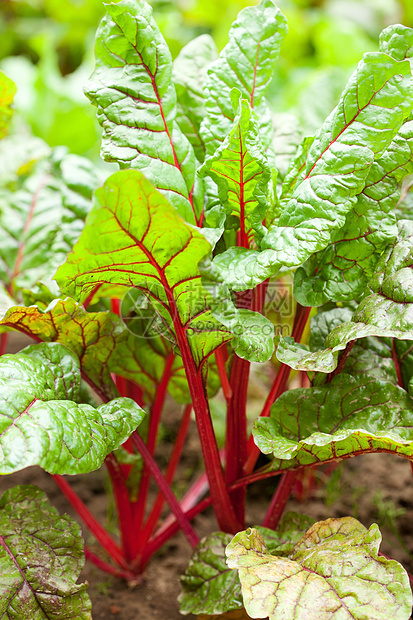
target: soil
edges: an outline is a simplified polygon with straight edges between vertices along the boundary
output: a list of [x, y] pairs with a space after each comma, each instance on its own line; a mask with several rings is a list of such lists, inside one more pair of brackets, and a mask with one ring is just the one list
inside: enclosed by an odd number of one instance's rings
[[[339, 465], [333, 472], [324, 470], [316, 473], [316, 487], [309, 491], [310, 481], [303, 479], [304, 492], [300, 502], [294, 499], [289, 502], [287, 509], [307, 514], [317, 520], [348, 515], [356, 517], [367, 527], [374, 522], [379, 523], [383, 535], [382, 552], [402, 563], [408, 572], [413, 573], [413, 512], [412, 471], [408, 460], [385, 454], [373, 454], [347, 460]], [[80, 581], [89, 581], [89, 593], [93, 606], [93, 620], [181, 620], [177, 598], [180, 591], [179, 575], [184, 571], [191, 554], [189, 546], [182, 534], [177, 534], [151, 561], [145, 575], [145, 583], [132, 588], [121, 581], [106, 574], [88, 562], [80, 575]], [[102, 469], [87, 475], [69, 478], [73, 487], [101, 523], [108, 524], [107, 481], [105, 471]], [[50, 476], [38, 468], [32, 467], [12, 475], [0, 477], [0, 495], [7, 488], [20, 484], [35, 484], [46, 492], [50, 500], [61, 512], [76, 516]], [[261, 482], [249, 489], [247, 519], [248, 525], [258, 524], [262, 520], [276, 485], [276, 480]], [[180, 474], [187, 480], [200, 465], [200, 450], [194, 426], [190, 435]], [[204, 536], [217, 529], [212, 510], [209, 509], [194, 520], [194, 526], [199, 536]], [[92, 550], [101, 554], [99, 547], [85, 528], [85, 540]], [[172, 407], [171, 422], [167, 432], [173, 432], [176, 413]], [[160, 465], [164, 466], [168, 456], [166, 452], [160, 455]], [[395, 530], [403, 541], [405, 549], [401, 548]], [[12, 342], [12, 351], [21, 347]], [[109, 527], [114, 531], [114, 524], [109, 522]]]

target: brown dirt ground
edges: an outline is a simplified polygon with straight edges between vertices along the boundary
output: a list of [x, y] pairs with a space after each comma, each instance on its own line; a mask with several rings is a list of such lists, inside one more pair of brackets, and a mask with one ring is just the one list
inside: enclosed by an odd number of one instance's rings
[[[378, 521], [383, 533], [382, 553], [401, 562], [409, 572], [413, 574], [413, 482], [410, 464], [407, 460], [386, 454], [373, 454], [344, 461], [329, 478], [321, 472], [317, 474], [318, 486], [312, 493], [312, 497], [303, 502], [291, 500], [286, 509], [308, 514], [317, 520], [348, 515], [356, 516], [366, 527]], [[101, 571], [87, 562], [79, 581], [87, 580], [90, 584], [89, 592], [93, 605], [93, 620], [178, 620], [182, 618], [177, 600], [180, 590], [179, 575], [184, 571], [191, 553], [188, 543], [182, 534], [177, 534], [152, 560], [145, 575], [145, 584], [133, 588]], [[87, 475], [70, 478], [74, 488], [102, 524], [107, 523], [108, 504], [105, 490], [107, 483], [104, 469]], [[5, 489], [18, 484], [35, 484], [46, 492], [50, 500], [61, 513], [75, 514], [49, 475], [38, 468], [29, 468], [13, 475], [0, 477], [0, 495]], [[257, 484], [249, 490], [247, 517], [248, 525], [258, 524], [264, 515], [275, 487], [275, 481], [271, 480]], [[199, 465], [200, 450], [194, 425], [187, 446], [185, 458], [179, 475], [188, 481]], [[194, 520], [194, 526], [199, 536], [203, 536], [217, 529], [212, 510], [210, 509]], [[396, 537], [384, 522], [383, 512], [389, 515], [393, 509], [400, 512], [393, 522], [408, 552], [402, 549]], [[85, 541], [95, 552], [100, 553], [98, 545], [84, 528]], [[160, 466], [164, 466], [168, 459], [167, 451], [159, 457]], [[171, 422], [169, 429], [173, 431], [177, 418], [174, 411]], [[21, 341], [12, 344], [12, 351], [21, 347]]]

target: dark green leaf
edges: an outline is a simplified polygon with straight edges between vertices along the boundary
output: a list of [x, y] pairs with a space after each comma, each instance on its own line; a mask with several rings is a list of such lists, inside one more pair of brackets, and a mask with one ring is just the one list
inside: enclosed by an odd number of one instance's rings
[[57, 620], [68, 618], [79, 620], [91, 620], [91, 604], [86, 591], [87, 583], [75, 584], [84, 564], [83, 542], [79, 525], [67, 515], [60, 516], [55, 508], [50, 505], [44, 492], [32, 486], [18, 486], [3, 493], [0, 502], [0, 570], [2, 577], [0, 587], [0, 615], [5, 618], [40, 620], [46, 619]]
[[352, 456], [365, 452], [387, 451], [412, 459], [413, 455], [413, 402], [403, 389], [390, 383], [377, 380], [373, 377], [360, 374], [355, 377], [342, 373], [334, 378], [329, 384], [305, 389], [290, 390], [282, 395], [271, 408], [271, 418], [261, 418], [254, 423], [254, 439], [260, 450], [266, 454], [272, 454], [276, 460], [272, 464], [272, 468], [281, 469], [330, 461]]

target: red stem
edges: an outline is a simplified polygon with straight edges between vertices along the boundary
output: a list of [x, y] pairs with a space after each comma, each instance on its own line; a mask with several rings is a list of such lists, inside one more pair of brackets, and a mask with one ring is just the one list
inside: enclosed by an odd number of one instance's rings
[[328, 375], [326, 383], [330, 383], [334, 377], [341, 373], [343, 369], [349, 355], [355, 343], [355, 339], [347, 343], [346, 348], [342, 352], [339, 358], [338, 364], [335, 370]]
[[[177, 342], [183, 362], [195, 413], [197, 425], [205, 467], [209, 482], [215, 514], [220, 529], [227, 532], [235, 533], [241, 529], [232, 505], [225, 482], [218, 449], [202, 378], [198, 372], [190, 349], [185, 330], [180, 320], [177, 311], [173, 316]], [[175, 308], [175, 301], [171, 292], [166, 283], [165, 287], [170, 308]]]
[[52, 476], [58, 486], [77, 513], [91, 532], [112, 558], [116, 562], [123, 568], [128, 568], [121, 550], [105, 530], [93, 516], [76, 493], [62, 476], [56, 474]]
[[[180, 460], [183, 449], [189, 428], [191, 417], [192, 405], [190, 404], [185, 407], [178, 433], [165, 475], [165, 479], [168, 484], [171, 485], [178, 465]], [[162, 493], [159, 491], [150, 514], [144, 527], [144, 530], [142, 536], [142, 540], [146, 543], [152, 535], [161, 514], [165, 499]]]
[[[267, 398], [262, 411], [259, 417], [268, 417], [270, 414], [271, 406], [287, 388], [287, 382], [292, 368], [282, 363], [280, 368]], [[300, 342], [312, 307], [304, 307], [297, 303], [296, 311], [292, 333], [295, 342]], [[254, 442], [252, 434], [248, 443], [248, 457], [242, 472], [247, 475], [253, 471], [260, 452]]]
[[137, 582], [137, 575], [130, 571], [123, 570], [119, 570], [107, 563], [97, 556], [89, 549], [85, 545], [84, 550], [86, 559], [88, 560], [98, 567], [99, 569], [120, 579], [123, 579], [129, 582]]
[[222, 347], [221, 347], [215, 351], [215, 356], [219, 375], [224, 396], [228, 403], [231, 398], [233, 393], [228, 378], [225, 366], [225, 362], [222, 353]]
[[86, 299], [83, 304], [83, 305], [85, 309], [86, 310], [90, 304], [93, 298], [102, 285], [102, 283], [99, 283], [91, 292]]
[[277, 527], [289, 498], [298, 474], [298, 471], [288, 471], [282, 475], [275, 493], [263, 522], [263, 526], [275, 530]]
[[[241, 358], [234, 354], [230, 383], [233, 391], [233, 395], [228, 406], [226, 430], [226, 446], [227, 460], [225, 473], [227, 486], [243, 475], [243, 469], [247, 456], [247, 423], [246, 410], [248, 383], [250, 366], [250, 362]], [[237, 518], [241, 526], [240, 530], [245, 528], [245, 492], [242, 488], [241, 490], [231, 495]]]
[[[157, 391], [155, 400], [150, 415], [150, 423], [147, 444], [147, 449], [152, 456], [154, 455], [156, 443], [162, 411], [173, 364], [175, 357], [174, 353], [170, 353], [167, 358], [162, 378]], [[139, 533], [139, 546], [141, 543], [143, 523], [144, 519], [150, 482], [150, 473], [148, 467], [144, 465], [139, 491], [139, 496], [134, 518], [136, 528]]]
[[164, 495], [184, 534], [193, 548], [199, 543], [199, 539], [186, 516], [182, 510], [179, 503], [162, 474], [160, 470], [139, 434], [135, 431], [132, 435], [132, 440], [135, 446], [142, 456], [146, 465], [156, 482], [160, 490]]
[[123, 554], [128, 564], [133, 560], [137, 552], [138, 537], [133, 518], [129, 494], [125, 479], [121, 467], [113, 453], [106, 456], [105, 463], [110, 477], [116, 503], [119, 523]]

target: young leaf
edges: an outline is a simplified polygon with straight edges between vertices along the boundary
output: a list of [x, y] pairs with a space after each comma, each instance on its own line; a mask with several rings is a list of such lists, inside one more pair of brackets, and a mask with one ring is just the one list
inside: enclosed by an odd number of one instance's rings
[[229, 33], [229, 41], [218, 58], [209, 68], [205, 85], [206, 107], [206, 116], [201, 126], [201, 135], [206, 146], [207, 154], [212, 155], [222, 142], [230, 130], [235, 116], [232, 106], [230, 93], [233, 88], [239, 89], [242, 95], [257, 112], [260, 119], [260, 135], [264, 148], [268, 148], [271, 141], [273, 132], [271, 116], [264, 100], [265, 93], [273, 76], [282, 41], [287, 31], [286, 19], [272, 0], [262, 0], [258, 6], [248, 7], [240, 12]]
[[132, 399], [122, 398], [113, 400], [96, 409], [89, 405], [80, 405], [76, 403], [80, 385], [80, 370], [78, 358], [63, 345], [55, 343], [30, 346], [17, 355], [3, 355], [0, 359], [0, 380], [2, 397], [0, 403], [0, 473], [11, 473], [32, 465], [38, 465], [50, 473], [68, 474], [85, 473], [99, 468], [107, 454], [120, 446], [138, 426], [144, 417], [144, 412]]
[[12, 115], [12, 103], [17, 90], [16, 86], [13, 81], [0, 71], [0, 140], [6, 135], [9, 122]]
[[[225, 549], [232, 539], [231, 535], [220, 532], [216, 532], [207, 537], [203, 538], [195, 550], [184, 574], [181, 578], [182, 592], [179, 598], [180, 604], [180, 612], [185, 615], [190, 613], [197, 614], [207, 614], [213, 616], [242, 608], [241, 586], [237, 574], [228, 568], [225, 561]], [[311, 518], [288, 511], [283, 517], [276, 531], [257, 526], [258, 531], [265, 541], [270, 553], [281, 555], [287, 555], [305, 532], [314, 522]]]
[[247, 251], [243, 248], [234, 248], [217, 256], [214, 262], [228, 286], [237, 291], [252, 288], [270, 276], [276, 274], [282, 266], [290, 268], [301, 264], [313, 254], [325, 248], [330, 242], [332, 233], [344, 225], [346, 216], [355, 204], [359, 193], [363, 190], [368, 173], [375, 158], [382, 155], [413, 108], [413, 80], [408, 61], [398, 62], [384, 53], [366, 53], [345, 89], [338, 105], [321, 127], [309, 149], [301, 182], [296, 184], [290, 197], [286, 197], [281, 206], [281, 214], [277, 225], [273, 225], [261, 243], [261, 250]]
[[239, 219], [242, 245], [249, 248], [249, 239], [252, 229], [263, 232], [262, 222], [264, 218], [267, 205], [266, 198], [266, 189], [272, 173], [260, 144], [258, 121], [247, 100], [240, 100], [237, 114], [233, 127], [213, 156], [207, 158], [204, 164], [199, 171], [200, 176], [209, 175], [217, 184], [219, 191], [219, 199], [227, 216], [235, 216]]
[[218, 53], [214, 40], [208, 35], [204, 34], [194, 39], [184, 47], [173, 63], [173, 70], [172, 77], [176, 87], [177, 103], [177, 113], [176, 120], [179, 126], [193, 147], [197, 158], [201, 163], [205, 157], [205, 148], [200, 133], [200, 127], [205, 114], [204, 97], [203, 88], [208, 66], [216, 59]]
[[192, 147], [174, 119], [176, 115], [176, 92], [171, 80], [172, 70], [172, 58], [166, 43], [152, 16], [152, 7], [144, 0], [121, 0], [119, 2], [106, 5], [107, 12], [97, 32], [96, 43], [96, 67], [85, 89], [86, 94], [98, 110], [98, 121], [103, 126], [102, 155], [105, 160], [118, 162], [121, 167], [141, 169], [147, 178], [162, 192], [188, 222], [197, 223], [202, 209], [202, 195], [198, 201], [193, 194], [195, 177], [195, 159]]
[[56, 151], [50, 158], [41, 161], [30, 176], [24, 181], [18, 190], [3, 190], [0, 195], [0, 279], [7, 288], [8, 292], [14, 296], [23, 288], [31, 288], [38, 280], [49, 281], [76, 241], [83, 227], [83, 222], [90, 208], [93, 191], [99, 186], [100, 180], [92, 165], [85, 158]]
[[413, 58], [413, 29], [407, 27], [400, 24], [395, 24], [384, 29], [380, 35], [380, 50], [398, 60], [411, 59]]
[[230, 610], [242, 608], [242, 600], [240, 584], [237, 573], [227, 567], [225, 559], [225, 549], [231, 540], [232, 535], [221, 532], [215, 532], [202, 540], [195, 550], [184, 574], [181, 578], [182, 592], [179, 598], [180, 604], [180, 612], [185, 615], [190, 614], [207, 614], [211, 615], [224, 613]]
[[271, 418], [259, 418], [255, 423], [253, 432], [255, 442], [262, 452], [273, 455], [276, 461], [270, 466], [275, 469], [281, 469], [330, 461], [353, 456], [363, 453], [382, 451], [391, 452], [413, 459], [413, 401], [404, 390], [393, 384], [380, 381], [371, 376], [359, 374], [355, 377], [342, 373], [334, 378], [329, 384], [310, 388], [290, 390], [282, 395], [271, 408]]
[[55, 508], [50, 505], [44, 492], [33, 486], [16, 486], [3, 494], [0, 500], [0, 572], [2, 576], [0, 587], [0, 615], [5, 618], [29, 618], [35, 620], [46, 618], [53, 620], [68, 618], [79, 620], [91, 620], [91, 604], [86, 591], [87, 583], [75, 584], [84, 564], [83, 542], [79, 525], [67, 515], [60, 516]]
[[236, 535], [225, 551], [229, 567], [238, 569], [246, 611], [253, 618], [267, 618], [271, 620], [331, 620], [335, 618], [387, 620], [390, 616], [396, 620], [408, 620], [411, 612], [412, 598], [407, 574], [403, 567], [395, 561], [378, 556], [381, 534], [376, 524], [368, 530], [352, 516], [339, 519], [329, 519], [315, 524], [296, 545], [288, 558], [275, 557], [269, 554], [263, 539], [255, 529], [249, 529]]
[[347, 215], [344, 227], [332, 235], [332, 245], [309, 261], [309, 265], [298, 269], [295, 276], [295, 296], [302, 305], [320, 306], [330, 300], [337, 301], [351, 300], [362, 296], [383, 250], [397, 235], [396, 221], [394, 208], [400, 195], [401, 183], [404, 177], [413, 172], [413, 120], [404, 124], [383, 155], [374, 162], [367, 177], [364, 189], [358, 196], [354, 209]]

